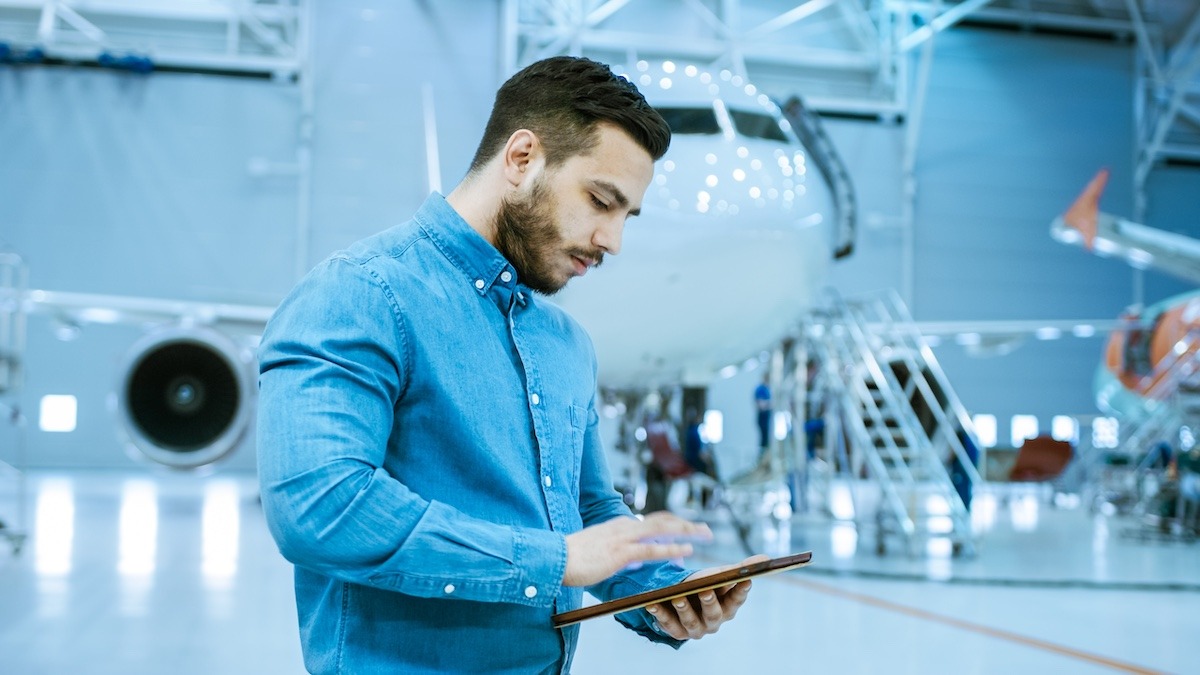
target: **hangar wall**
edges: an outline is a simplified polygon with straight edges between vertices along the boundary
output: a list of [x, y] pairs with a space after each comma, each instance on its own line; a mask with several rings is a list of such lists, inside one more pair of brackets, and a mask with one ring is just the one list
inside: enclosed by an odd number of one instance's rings
[[[295, 280], [298, 221], [303, 213], [295, 175], [251, 175], [252, 161], [294, 162], [301, 112], [299, 90], [288, 83], [171, 73], [136, 75], [80, 68], [4, 67], [0, 74], [0, 240], [29, 260], [32, 288], [260, 304], [275, 304]], [[1135, 273], [1121, 262], [1099, 259], [1051, 241], [1047, 227], [1100, 165], [1113, 169], [1105, 210], [1131, 212], [1133, 46], [1110, 41], [958, 27], [939, 36], [917, 159], [913, 228], [912, 308], [917, 320], [1109, 319], [1135, 298]], [[499, 81], [499, 7], [456, 0], [436, 3], [400, 3], [376, 10], [357, 3], [317, 3], [312, 191], [307, 204], [307, 266], [349, 242], [407, 217], [427, 193], [421, 86], [433, 84], [445, 190], [465, 172]], [[90, 326], [71, 342], [57, 340], [53, 321], [31, 320], [23, 405], [32, 414], [43, 394], [72, 393], [79, 397], [79, 428], [66, 435], [29, 430], [29, 460], [35, 466], [127, 467], [108, 405], [127, 349], [140, 332], [133, 326]], [[1050, 415], [1094, 412], [1089, 383], [1102, 343], [1100, 337], [1028, 343], [1008, 356], [980, 360], [949, 344], [936, 352], [968, 408], [1004, 419], [1015, 413]], [[905, 285], [902, 167], [905, 127], [884, 122], [830, 119], [826, 123], [854, 178], [863, 216], [856, 255], [837, 267], [830, 282], [845, 295]], [[1163, 169], [1152, 176], [1150, 223], [1185, 232], [1195, 218], [1193, 169]], [[715, 382], [709, 403], [726, 411], [725, 444], [733, 448], [754, 446], [750, 393], [756, 377]], [[1148, 303], [1183, 290], [1180, 283], [1150, 272], [1144, 274], [1144, 297]], [[254, 466], [249, 442], [227, 464], [238, 469]]]

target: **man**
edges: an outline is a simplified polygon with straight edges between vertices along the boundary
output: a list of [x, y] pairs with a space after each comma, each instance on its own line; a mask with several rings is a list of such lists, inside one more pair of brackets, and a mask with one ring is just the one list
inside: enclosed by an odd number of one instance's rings
[[[590, 340], [576, 322], [537, 294], [552, 294], [620, 250], [623, 222], [636, 213], [671, 132], [632, 85], [593, 61], [559, 56], [529, 66], [502, 85], [469, 174], [446, 198], [432, 194], [411, 220], [362, 241], [322, 262], [287, 296], [268, 325], [260, 347], [259, 472], [266, 520], [282, 552], [293, 564], [305, 666], [314, 673], [438, 672], [507, 673], [569, 672], [579, 628], [552, 629], [551, 614], [580, 607], [584, 588], [605, 600], [681, 581], [689, 571], [661, 561], [691, 554], [691, 545], [671, 538], [712, 536], [705, 527], [662, 513], [635, 520], [613, 489], [597, 431], [595, 358]], [[619, 616], [623, 624], [652, 640], [672, 645], [713, 632], [742, 606], [750, 586], [743, 584]]]
[[764, 373], [761, 381], [754, 391], [754, 398], [756, 414], [756, 421], [759, 433], [760, 459], [766, 454], [770, 441], [770, 425], [772, 414], [771, 406], [770, 377], [769, 373]]

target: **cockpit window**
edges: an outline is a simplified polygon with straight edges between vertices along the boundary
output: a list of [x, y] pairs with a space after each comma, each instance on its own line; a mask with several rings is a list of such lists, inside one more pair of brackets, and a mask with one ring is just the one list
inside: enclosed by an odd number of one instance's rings
[[712, 135], [719, 134], [721, 130], [712, 108], [656, 108], [668, 124], [673, 134]]
[[774, 117], [766, 114], [730, 109], [730, 115], [738, 134], [746, 137], [785, 142], [789, 141]]

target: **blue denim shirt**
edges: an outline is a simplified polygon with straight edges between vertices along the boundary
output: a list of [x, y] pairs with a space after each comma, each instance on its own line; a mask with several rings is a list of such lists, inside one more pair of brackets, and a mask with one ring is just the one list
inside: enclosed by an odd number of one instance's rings
[[[313, 673], [568, 673], [580, 627], [554, 630], [551, 615], [581, 606], [582, 589], [563, 587], [567, 533], [630, 513], [613, 488], [597, 429], [595, 357], [589, 337], [566, 313], [520, 284], [508, 262], [437, 194], [433, 194], [411, 220], [338, 252], [312, 270], [284, 300], [267, 326], [260, 347], [258, 457], [262, 499], [270, 530], [284, 556], [295, 564], [295, 587], [305, 664]], [[680, 581], [688, 572], [668, 563], [623, 572], [589, 590], [603, 600]], [[679, 645], [652, 629], [652, 616], [637, 610], [617, 619], [652, 640]]]

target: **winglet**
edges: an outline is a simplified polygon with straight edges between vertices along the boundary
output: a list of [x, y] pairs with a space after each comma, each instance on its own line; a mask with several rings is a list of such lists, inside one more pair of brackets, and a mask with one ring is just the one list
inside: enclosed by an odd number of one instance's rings
[[1109, 169], [1101, 169], [1091, 180], [1079, 196], [1063, 215], [1063, 220], [1066, 225], [1080, 232], [1084, 239], [1084, 244], [1087, 250], [1092, 251], [1096, 234], [1099, 210], [1099, 199], [1106, 185], [1109, 175]]

